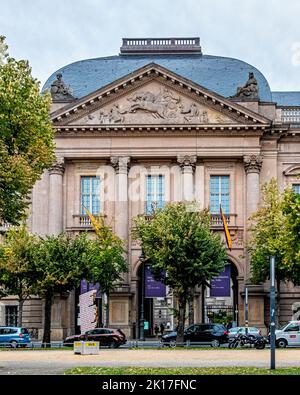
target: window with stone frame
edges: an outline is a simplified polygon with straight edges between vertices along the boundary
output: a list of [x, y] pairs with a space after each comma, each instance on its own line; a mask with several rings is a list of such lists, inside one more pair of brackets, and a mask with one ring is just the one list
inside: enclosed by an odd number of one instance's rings
[[163, 208], [165, 205], [165, 175], [146, 175], [146, 205], [145, 210], [147, 215], [151, 215], [154, 209], [159, 208]]
[[293, 190], [296, 194], [300, 194], [300, 184], [292, 184], [292, 188]]
[[220, 204], [224, 214], [230, 214], [230, 175], [210, 175], [210, 212], [213, 214], [220, 214]]
[[6, 326], [17, 326], [18, 316], [18, 306], [5, 306], [5, 322]]
[[81, 210], [81, 214], [86, 214], [84, 207], [86, 207], [94, 216], [100, 213], [101, 206], [100, 205], [100, 190], [101, 182], [100, 177], [96, 176], [81, 176], [81, 189], [80, 194]]

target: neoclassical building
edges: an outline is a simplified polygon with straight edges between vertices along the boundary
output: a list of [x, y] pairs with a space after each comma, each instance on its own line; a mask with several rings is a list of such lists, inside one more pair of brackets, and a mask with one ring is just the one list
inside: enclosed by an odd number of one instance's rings
[[[131, 236], [132, 218], [143, 214], [150, 220], [153, 207], [162, 207], [167, 201], [187, 201], [193, 211], [209, 206], [212, 229], [224, 238], [219, 209], [221, 203], [233, 242], [232, 250], [228, 252], [229, 287], [225, 292], [211, 288], [195, 290], [193, 312], [195, 322], [209, 321], [212, 312], [225, 311], [240, 325], [244, 323], [244, 298], [246, 284], [249, 292], [249, 324], [266, 330], [269, 320], [268, 284], [250, 285], [250, 262], [245, 247], [248, 237], [247, 220], [260, 204], [260, 185], [275, 176], [282, 188], [291, 184], [296, 192], [300, 192], [300, 179], [296, 177], [300, 172], [300, 92], [273, 92], [263, 74], [253, 66], [237, 59], [202, 54], [199, 38], [187, 38], [137, 39], [123, 39], [120, 55], [79, 61], [62, 68], [49, 77], [42, 90], [50, 90], [53, 99], [51, 117], [56, 134], [56, 162], [35, 186], [32, 195], [32, 210], [29, 222], [30, 231], [41, 235], [88, 231], [92, 233], [92, 228], [83, 206], [87, 207], [93, 214], [102, 215], [126, 244], [129, 271], [112, 293], [110, 299], [110, 327], [120, 327], [131, 337], [138, 336], [142, 300], [140, 246]], [[52, 314], [52, 337], [57, 339], [80, 330], [80, 318], [78, 314], [79, 289], [62, 298], [57, 295]], [[149, 294], [143, 302], [146, 334], [151, 335], [155, 323], [161, 323], [170, 328], [175, 326], [170, 308], [175, 304], [169, 289], [164, 295]], [[290, 284], [282, 284], [280, 319], [285, 322], [295, 316], [300, 296], [300, 289]], [[25, 304], [24, 323], [27, 327], [42, 329], [42, 300], [33, 297]], [[0, 301], [0, 324], [8, 323], [16, 312], [17, 305], [13, 297]]]

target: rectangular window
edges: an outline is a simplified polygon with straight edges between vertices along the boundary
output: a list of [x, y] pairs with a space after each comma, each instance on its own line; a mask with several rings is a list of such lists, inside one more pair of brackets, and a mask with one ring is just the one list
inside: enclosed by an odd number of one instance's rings
[[165, 204], [165, 176], [161, 175], [149, 175], [147, 176], [146, 177], [146, 214], [150, 215], [153, 211], [153, 209], [158, 208], [163, 208]]
[[100, 178], [96, 176], [82, 176], [81, 179], [81, 214], [87, 214], [83, 207], [85, 207], [93, 214], [100, 214]]
[[300, 184], [293, 184], [292, 186], [293, 190], [296, 194], [300, 194]]
[[5, 320], [6, 326], [17, 326], [18, 314], [18, 307], [16, 306], [5, 306]]
[[229, 176], [216, 176], [212, 175], [210, 178], [210, 209], [211, 213], [220, 214], [220, 204], [224, 213], [225, 214], [230, 214], [230, 184], [229, 180], [230, 180]]

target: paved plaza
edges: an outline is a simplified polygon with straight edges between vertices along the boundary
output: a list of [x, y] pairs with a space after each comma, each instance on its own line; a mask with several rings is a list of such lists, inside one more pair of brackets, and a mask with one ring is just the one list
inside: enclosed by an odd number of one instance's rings
[[[64, 370], [71, 368], [82, 366], [101, 366], [105, 367], [126, 366], [169, 367], [216, 367], [223, 366], [227, 367], [231, 366], [248, 367], [252, 366], [269, 368], [270, 350], [257, 350], [253, 349], [245, 350], [214, 349], [210, 350], [133, 350], [125, 349], [115, 350], [105, 349], [100, 351], [98, 355], [74, 355], [72, 350], [42, 351], [24, 351], [20, 350], [12, 351], [0, 351], [0, 374], [4, 375], [53, 374], [62, 374]], [[300, 349], [285, 349], [276, 351], [276, 355], [277, 367], [288, 367], [295, 366], [300, 367]]]

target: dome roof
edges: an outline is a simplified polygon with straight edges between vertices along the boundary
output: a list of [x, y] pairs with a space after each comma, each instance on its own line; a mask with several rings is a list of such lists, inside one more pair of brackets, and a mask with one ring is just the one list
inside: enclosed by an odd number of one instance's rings
[[249, 64], [237, 59], [207, 55], [175, 54], [162, 55], [156, 54], [148, 55], [123, 55], [90, 59], [79, 61], [65, 66], [51, 75], [43, 86], [42, 91], [49, 89], [51, 84], [56, 78], [56, 74], [60, 72], [65, 83], [71, 87], [73, 94], [76, 98], [81, 98], [106, 85], [152, 62], [162, 66], [177, 74], [194, 82], [224, 97], [235, 96], [238, 87], [244, 85], [248, 79], [249, 72], [253, 72], [259, 86], [259, 96], [261, 101], [272, 102], [272, 97], [269, 85], [263, 74], [257, 69]]

